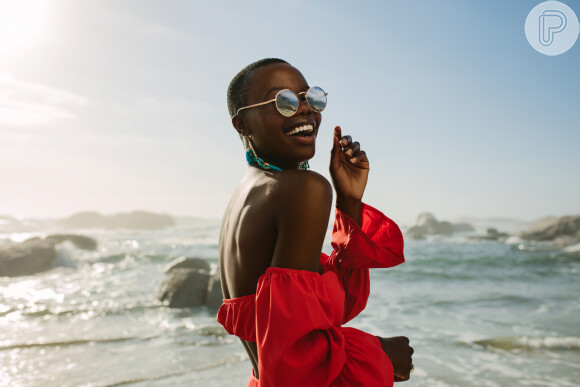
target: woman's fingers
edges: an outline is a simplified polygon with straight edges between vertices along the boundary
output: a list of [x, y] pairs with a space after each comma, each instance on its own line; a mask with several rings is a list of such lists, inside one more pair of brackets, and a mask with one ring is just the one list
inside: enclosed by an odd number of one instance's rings
[[348, 145], [347, 146], [348, 149], [344, 152], [349, 156], [354, 156], [360, 150], [360, 146], [359, 142], [355, 142]]
[[345, 135], [344, 137], [343, 135], [339, 143], [344, 148], [341, 150], [345, 150], [348, 146], [352, 140], [351, 136], [349, 135]]
[[360, 150], [360, 143], [356, 141], [354, 142], [352, 141], [352, 137], [349, 135], [340, 136], [342, 135], [341, 129], [338, 125], [335, 129], [335, 135], [340, 138], [339, 143], [341, 152], [344, 152], [348, 159], [352, 164], [357, 163], [362, 160], [368, 161], [365, 151]]
[[366, 153], [363, 151], [359, 151], [350, 159], [349, 160], [350, 162], [355, 163], [356, 163], [361, 160], [367, 160]]
[[349, 161], [352, 163], [356, 163], [361, 160], [367, 160], [365, 151], [360, 150], [360, 143], [355, 141], [354, 143], [350, 143], [346, 146], [345, 150], [345, 154], [349, 157]]

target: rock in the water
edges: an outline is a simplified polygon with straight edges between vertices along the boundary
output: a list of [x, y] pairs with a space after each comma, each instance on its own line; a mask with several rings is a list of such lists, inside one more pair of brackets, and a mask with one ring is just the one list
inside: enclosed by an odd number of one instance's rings
[[468, 236], [468, 238], [478, 240], [497, 240], [503, 238], [505, 238], [509, 236], [509, 234], [502, 232], [501, 233], [496, 230], [498, 229], [492, 228], [487, 228], [486, 231], [486, 235], [480, 235]]
[[52, 234], [43, 239], [39, 237], [32, 237], [20, 243], [14, 243], [0, 247], [0, 276], [14, 276], [29, 275], [48, 270], [53, 267], [54, 262], [56, 255], [55, 245], [64, 241], [71, 241], [78, 248], [90, 250], [96, 249], [98, 243], [93, 239], [84, 235], [66, 234]]
[[167, 300], [170, 307], [193, 307], [205, 305], [211, 308], [219, 308], [223, 299], [219, 270], [215, 273], [211, 274], [211, 267], [205, 259], [199, 258], [181, 256], [169, 263], [164, 270], [168, 276], [158, 289], [157, 298], [163, 301]]
[[221, 286], [221, 281], [220, 277], [219, 272], [210, 278], [208, 286], [208, 290], [206, 300], [206, 305], [210, 308], [219, 308], [223, 301], [223, 294]]
[[434, 233], [436, 234], [451, 235], [452, 235], [454, 231], [453, 226], [450, 222], [446, 221], [440, 221]]
[[48, 270], [52, 267], [52, 263], [56, 257], [55, 245], [54, 241], [48, 240], [43, 240], [38, 238], [34, 238], [21, 243], [14, 243], [0, 247], [0, 276], [18, 276], [29, 275]]
[[168, 301], [168, 306], [177, 308], [184, 307], [190, 307], [201, 306], [205, 304], [210, 276], [208, 272], [200, 270], [185, 268], [178, 268], [170, 270], [165, 280], [161, 285], [158, 291], [157, 297], [162, 301]]
[[436, 228], [439, 223], [433, 214], [426, 212], [422, 212], [424, 213], [419, 214], [414, 224], [414, 226], [420, 226], [425, 227], [428, 231], [436, 229]]
[[404, 233], [409, 237], [416, 239], [422, 238], [426, 235], [451, 235], [457, 231], [474, 231], [473, 227], [467, 223], [463, 223], [455, 225], [447, 221], [438, 221], [432, 213], [424, 212], [419, 214], [414, 224]]
[[410, 228], [406, 230], [405, 235], [411, 238], [416, 239], [420, 239], [424, 237], [424, 235], [428, 234], [426, 227], [422, 226], [411, 226]]
[[575, 216], [566, 216], [558, 218], [551, 218], [543, 219], [533, 224], [526, 230], [518, 235], [519, 237], [525, 240], [550, 241], [554, 240], [558, 238], [567, 237], [580, 238], [580, 215]]
[[205, 271], [209, 273], [211, 269], [209, 263], [205, 259], [193, 257], [180, 256], [172, 261], [164, 268], [164, 272], [167, 273], [174, 269], [180, 268], [184, 268], [195, 269]]
[[471, 224], [467, 223], [455, 223], [457, 224], [453, 224], [453, 231], [456, 232], [471, 232], [475, 231], [475, 229]]
[[56, 244], [67, 240], [73, 243], [77, 248], [82, 249], [89, 250], [93, 250], [97, 248], [97, 242], [92, 238], [85, 236], [81, 235], [69, 234], [53, 234], [48, 236], [44, 239], [56, 241]]
[[496, 239], [500, 237], [505, 237], [509, 235], [506, 233], [502, 233], [498, 232], [498, 230], [494, 228], [487, 228], [486, 231], [488, 237], [490, 238], [494, 238]]

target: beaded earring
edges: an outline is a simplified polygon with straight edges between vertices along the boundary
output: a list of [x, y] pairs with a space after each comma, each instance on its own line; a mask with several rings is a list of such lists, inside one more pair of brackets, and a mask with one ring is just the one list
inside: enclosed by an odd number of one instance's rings
[[246, 158], [249, 165], [256, 164], [262, 168], [262, 169], [269, 170], [281, 171], [283, 170], [273, 165], [266, 162], [258, 156], [253, 148], [253, 147], [250, 140], [250, 136], [247, 137], [247, 142], [249, 146], [249, 148], [246, 153]]
[[[258, 156], [254, 149], [250, 140], [251, 136], [247, 136], [246, 140], [250, 148], [246, 152], [246, 159], [249, 165], [256, 164], [263, 169], [268, 170], [283, 171], [278, 167], [277, 167], [272, 164], [266, 162]], [[308, 161], [299, 163], [298, 170], [308, 170], [310, 167]]]

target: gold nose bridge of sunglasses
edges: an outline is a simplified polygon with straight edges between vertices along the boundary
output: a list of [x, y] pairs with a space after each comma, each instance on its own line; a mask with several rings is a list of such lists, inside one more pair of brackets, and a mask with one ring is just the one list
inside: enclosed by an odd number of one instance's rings
[[300, 109], [300, 104], [303, 103], [309, 108], [311, 108], [309, 102], [308, 104], [307, 96], [307, 92], [300, 92], [296, 94], [298, 98], [298, 106], [297, 110]]

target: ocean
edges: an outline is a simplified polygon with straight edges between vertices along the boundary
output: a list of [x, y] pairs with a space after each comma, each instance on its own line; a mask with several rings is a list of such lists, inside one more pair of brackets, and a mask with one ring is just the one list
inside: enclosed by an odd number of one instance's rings
[[[165, 277], [164, 267], [177, 256], [201, 257], [217, 268], [218, 220], [206, 220], [154, 231], [78, 229], [65, 232], [91, 236], [99, 243], [96, 251], [77, 250], [70, 242], [59, 243], [57, 259], [52, 270], [24, 277], [0, 277], [0, 386], [246, 386], [252, 367], [239, 340], [227, 334], [215, 319], [216, 311], [206, 307], [171, 309], [155, 299], [155, 292]], [[415, 351], [413, 358], [416, 369], [404, 386], [580, 386], [580, 245], [557, 249], [549, 243], [525, 242], [514, 236], [503, 242], [468, 239], [469, 233], [460, 233], [450, 237], [430, 237], [424, 240], [405, 239], [405, 263], [395, 268], [371, 270], [371, 294], [366, 310], [347, 325], [381, 336], [408, 336]], [[0, 244], [63, 231], [45, 230], [41, 232], [0, 234]], [[331, 253], [330, 228], [322, 251]]]

